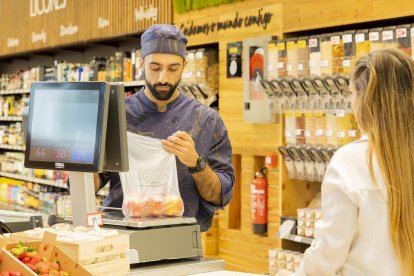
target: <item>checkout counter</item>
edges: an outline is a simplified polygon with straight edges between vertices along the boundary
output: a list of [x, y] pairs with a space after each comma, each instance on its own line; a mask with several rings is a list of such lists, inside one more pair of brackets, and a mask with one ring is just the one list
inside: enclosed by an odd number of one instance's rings
[[[23, 112], [23, 122], [26, 138], [25, 168], [59, 169], [69, 171], [73, 218], [66, 218], [76, 226], [88, 226], [86, 214], [96, 213], [93, 173], [104, 171], [128, 171], [125, 107], [124, 102], [124, 89], [122, 85], [99, 82], [51, 82], [32, 83], [31, 90], [30, 109]], [[130, 248], [127, 254], [130, 262], [130, 275], [185, 275], [224, 270], [224, 260], [207, 259], [202, 256], [200, 229], [194, 218], [179, 217], [173, 218], [125, 218], [120, 211], [105, 212], [102, 219], [104, 228], [117, 229], [120, 233], [128, 235]], [[31, 215], [25, 217], [28, 227], [37, 227], [33, 222], [49, 221], [45, 218], [39, 219]], [[29, 119], [26, 127], [26, 115]]]

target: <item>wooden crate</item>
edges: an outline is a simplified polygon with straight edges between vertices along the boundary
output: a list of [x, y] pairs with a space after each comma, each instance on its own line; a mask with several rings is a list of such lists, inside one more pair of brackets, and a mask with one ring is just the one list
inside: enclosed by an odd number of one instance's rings
[[[52, 233], [52, 238], [44, 239], [41, 241], [31, 241], [23, 242], [25, 246], [33, 246], [37, 248], [37, 251], [40, 257], [47, 257], [51, 261], [58, 260], [60, 265], [61, 269], [66, 271], [73, 275], [82, 275], [88, 276], [92, 274], [83, 267], [81, 266], [75, 261], [67, 254], [56, 246]], [[33, 276], [37, 275], [24, 264], [11, 254], [9, 250], [17, 246], [19, 243], [7, 243], [7, 245], [4, 245], [5, 238], [2, 242], [1, 254], [4, 261], [0, 265], [0, 269], [8, 270], [17, 272], [21, 272], [25, 276]]]
[[[93, 275], [123, 275], [129, 272], [129, 260], [126, 255], [126, 254], [129, 249], [129, 237], [126, 235], [119, 235], [112, 237], [108, 237], [101, 240], [81, 243], [73, 243], [60, 241], [56, 241], [56, 245], [63, 251], [92, 274]], [[15, 241], [23, 241], [21, 242], [37, 240], [36, 238], [24, 236], [20, 233], [14, 233], [10, 235], [10, 240]]]

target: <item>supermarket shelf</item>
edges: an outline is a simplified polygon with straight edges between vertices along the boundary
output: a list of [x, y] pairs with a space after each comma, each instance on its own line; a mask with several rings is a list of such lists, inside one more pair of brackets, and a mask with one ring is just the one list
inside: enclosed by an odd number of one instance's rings
[[0, 202], [0, 210], [15, 211], [24, 212], [26, 213], [41, 214], [43, 215], [44, 213], [43, 212], [28, 208], [23, 207], [18, 205], [14, 205], [2, 202]]
[[21, 121], [23, 120], [22, 116], [0, 116], [0, 121]]
[[124, 87], [128, 87], [143, 86], [145, 85], [145, 81], [144, 80], [140, 80], [138, 81], [126, 82], [122, 83], [124, 84]]
[[17, 174], [12, 173], [2, 172], [0, 170], [0, 176], [16, 179], [21, 180], [28, 182], [33, 182], [35, 183], [47, 185], [62, 188], [67, 188], [67, 187], [66, 183], [63, 183], [59, 181], [50, 180], [42, 179], [31, 177], [29, 177]]
[[30, 93], [30, 89], [17, 89], [15, 90], [0, 90], [0, 95], [10, 95], [17, 94]]
[[23, 146], [17, 146], [5, 144], [0, 144], [0, 149], [6, 149], [19, 151], [23, 151], [23, 152], [25, 151], [25, 147]]
[[112, 84], [123, 84], [125, 88], [126, 87], [132, 87], [143, 86], [145, 85], [145, 81], [143, 80], [137, 80], [139, 81], [125, 82], [109, 82]]
[[294, 241], [299, 243], [308, 244], [310, 245], [314, 239], [312, 238], [305, 237], [291, 234], [292, 235], [290, 235], [286, 237], [281, 238], [281, 239]]

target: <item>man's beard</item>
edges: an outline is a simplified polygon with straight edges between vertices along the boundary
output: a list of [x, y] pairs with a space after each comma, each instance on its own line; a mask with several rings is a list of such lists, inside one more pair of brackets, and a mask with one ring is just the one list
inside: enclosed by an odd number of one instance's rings
[[[149, 89], [154, 98], [155, 98], [158, 100], [165, 101], [170, 99], [177, 87], [181, 79], [176, 83], [174, 85], [167, 83], [163, 84], [161, 83], [157, 83], [153, 85], [144, 77], [146, 85]], [[157, 91], [157, 87], [161, 87], [159, 86], [168, 86], [170, 89], [166, 91], [162, 91], [162, 92]]]

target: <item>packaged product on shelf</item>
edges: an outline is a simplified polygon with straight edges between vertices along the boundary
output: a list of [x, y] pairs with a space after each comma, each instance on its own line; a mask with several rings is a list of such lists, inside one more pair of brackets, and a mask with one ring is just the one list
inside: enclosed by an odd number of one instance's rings
[[399, 49], [403, 51], [410, 56], [412, 55], [411, 33], [411, 26], [408, 24], [403, 24], [405, 25], [401, 25], [397, 26], [396, 33], [396, 37], [398, 45], [398, 49]]
[[316, 145], [316, 137], [315, 133], [316, 129], [316, 119], [315, 112], [316, 114], [317, 105], [319, 101], [319, 95], [313, 84], [311, 80], [305, 77], [302, 81], [303, 86], [306, 91], [308, 95], [308, 98], [305, 105], [305, 134], [306, 144], [311, 145]]
[[315, 87], [319, 94], [320, 101], [318, 103], [315, 112], [314, 110], [315, 122], [315, 141], [317, 145], [327, 145], [327, 138], [326, 134], [327, 126], [327, 118], [326, 113], [329, 108], [329, 104], [331, 99], [330, 94], [325, 85], [323, 80], [320, 78], [314, 78], [313, 83]]
[[295, 134], [296, 126], [296, 121], [295, 114], [293, 109], [287, 109], [285, 112], [285, 134], [286, 144], [291, 145], [297, 144], [296, 143], [296, 138]]
[[396, 32], [396, 27], [394, 26], [390, 26], [388, 27], [384, 27], [382, 33], [382, 48], [396, 48], [398, 47], [396, 35], [395, 30]]
[[296, 120], [295, 111], [297, 98], [295, 93], [291, 86], [290, 82], [287, 78], [282, 78], [279, 82], [281, 88], [282, 88], [285, 95], [285, 139], [287, 145], [292, 145], [296, 144]]
[[309, 227], [313, 228], [314, 226], [315, 220], [306, 220], [305, 223], [305, 227], [309, 228]]
[[295, 38], [291, 38], [286, 41], [287, 57], [287, 63], [286, 67], [287, 73], [289, 77], [297, 77], [298, 60], [298, 56], [297, 39]]
[[355, 36], [355, 31], [346, 31], [342, 36], [343, 46], [344, 56], [342, 66], [343, 64], [343, 74], [349, 77], [351, 73], [353, 68], [356, 61], [356, 57]]
[[305, 131], [305, 108], [307, 103], [308, 97], [308, 96], [302, 85], [301, 81], [297, 79], [292, 79], [291, 81], [291, 85], [296, 95], [295, 112], [295, 121], [296, 127], [295, 132], [296, 140], [296, 144], [305, 144], [306, 142]]
[[340, 109], [340, 105], [342, 102], [342, 96], [341, 92], [338, 88], [333, 78], [326, 77], [325, 82], [327, 89], [330, 91], [331, 101], [326, 113], [327, 121], [326, 135], [327, 137], [327, 145], [331, 146], [338, 147], [340, 139], [345, 139], [345, 130], [342, 129], [344, 122], [343, 123], [344, 113], [343, 109]]
[[382, 38], [382, 28], [374, 28], [369, 30], [370, 52], [378, 50], [383, 49]]
[[271, 80], [278, 79], [278, 52], [277, 43], [276, 41], [272, 41], [268, 43], [267, 51], [268, 49], [268, 63], [267, 61], [268, 66], [268, 70], [267, 74], [268, 76], [268, 80]]
[[[298, 215], [297, 222], [297, 226], [300, 227], [304, 227], [305, 225], [306, 220], [305, 219], [304, 217], [299, 217]], [[298, 212], [299, 214], [299, 211]]]
[[107, 67], [106, 69], [107, 63], [106, 58], [102, 58], [96, 58], [96, 61], [95, 61], [97, 69], [96, 75], [97, 81], [106, 81], [107, 79]]
[[287, 77], [288, 75], [287, 67], [288, 59], [286, 46], [286, 42], [285, 40], [281, 40], [277, 42], [278, 54], [278, 77], [280, 78]]
[[291, 272], [295, 272], [299, 267], [301, 261], [303, 257], [303, 253], [288, 250], [278, 249], [271, 249], [268, 251], [269, 259], [269, 273], [270, 275], [274, 275], [278, 272], [282, 270], [287, 270]]
[[298, 218], [305, 219], [306, 217], [306, 210], [307, 212], [308, 208], [300, 208], [298, 209], [297, 210], [297, 216]]
[[333, 67], [332, 62], [333, 56], [331, 38], [331, 34], [324, 34], [320, 36], [320, 47], [321, 59], [320, 64], [321, 76], [325, 76], [327, 75], [331, 76], [333, 73]]
[[309, 44], [308, 42], [309, 48], [309, 73], [311, 77], [320, 76], [321, 74], [321, 69], [320, 71], [321, 66], [321, 62], [320, 41], [320, 36], [316, 35], [309, 37]]
[[314, 227], [305, 227], [305, 237], [313, 238], [314, 236]]
[[297, 70], [297, 75], [300, 77], [305, 77], [309, 76], [309, 56], [308, 37], [299, 37], [297, 43], [297, 55], [298, 59]]
[[335, 33], [331, 35], [332, 53], [332, 58], [333, 74], [343, 74], [343, 70], [344, 50], [343, 41], [342, 39], [343, 33]]
[[348, 132], [349, 142], [351, 142], [359, 139], [361, 135], [355, 116], [352, 109], [352, 108], [347, 107], [345, 116], [348, 117], [349, 124], [349, 128]]
[[127, 51], [124, 55], [123, 62], [123, 81], [126, 82], [130, 82], [133, 80], [132, 77], [132, 69], [131, 54], [128, 52]]
[[305, 226], [300, 226], [302, 227], [297, 227], [297, 235], [300, 236], [305, 237], [306, 235], [306, 230]]
[[131, 56], [132, 60], [134, 56], [135, 60], [132, 61], [134, 66], [133, 70], [134, 80], [141, 80], [143, 79], [142, 68], [141, 49], [137, 49], [134, 51], [133, 49], [134, 55], [131, 54]]

